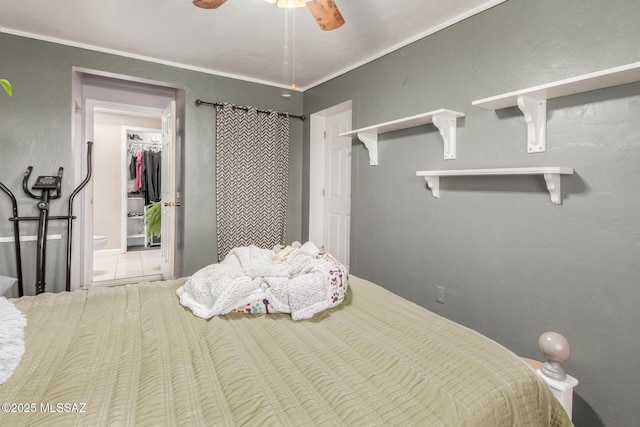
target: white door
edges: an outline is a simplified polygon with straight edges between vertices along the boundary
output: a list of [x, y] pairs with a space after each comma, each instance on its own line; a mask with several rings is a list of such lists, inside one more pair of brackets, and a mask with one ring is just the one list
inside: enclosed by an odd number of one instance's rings
[[323, 238], [325, 249], [334, 256], [349, 269], [349, 258], [351, 191], [351, 151], [352, 137], [340, 137], [339, 134], [350, 130], [350, 122], [351, 112], [349, 111], [328, 118], [326, 122], [325, 152], [323, 228], [324, 234]]
[[176, 110], [175, 101], [172, 101], [165, 109], [162, 114], [162, 140], [161, 173], [162, 184], [161, 185], [161, 201], [162, 205], [161, 214], [161, 272], [165, 279], [170, 279], [174, 278], [175, 234], [175, 219], [174, 210], [181, 205], [176, 202], [175, 175], [176, 171], [175, 158], [176, 146], [175, 148], [176, 132], [175, 128], [176, 120]]

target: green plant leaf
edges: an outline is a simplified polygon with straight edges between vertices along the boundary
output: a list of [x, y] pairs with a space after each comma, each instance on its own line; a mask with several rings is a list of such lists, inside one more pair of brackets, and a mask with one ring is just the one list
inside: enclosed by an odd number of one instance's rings
[[147, 237], [160, 236], [161, 232], [161, 202], [154, 202], [146, 211], [144, 215], [144, 221], [147, 227]]
[[12, 96], [12, 87], [9, 81], [5, 79], [0, 79], [0, 84], [5, 91], [9, 96]]

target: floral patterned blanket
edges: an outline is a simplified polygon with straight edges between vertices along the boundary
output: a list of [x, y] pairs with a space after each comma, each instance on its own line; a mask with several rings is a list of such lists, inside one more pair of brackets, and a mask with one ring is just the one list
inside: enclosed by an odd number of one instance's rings
[[190, 309], [195, 315], [206, 319], [234, 311], [254, 313], [273, 313], [277, 312], [290, 313], [294, 320], [307, 319], [319, 312], [338, 305], [343, 300], [346, 289], [347, 276], [346, 269], [333, 257], [325, 252], [321, 252], [311, 241], [301, 246], [285, 248], [282, 253], [253, 246], [234, 248], [222, 262], [205, 267], [190, 277], [184, 285], [176, 291], [182, 305]]

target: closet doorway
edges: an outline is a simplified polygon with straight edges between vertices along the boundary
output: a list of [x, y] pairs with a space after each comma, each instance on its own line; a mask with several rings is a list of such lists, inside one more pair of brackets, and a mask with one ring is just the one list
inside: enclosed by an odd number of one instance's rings
[[153, 236], [144, 219], [147, 212], [159, 208], [162, 180], [160, 168], [162, 152], [162, 121], [161, 112], [137, 113], [113, 108], [95, 107], [93, 118], [94, 162], [93, 183], [93, 227], [94, 241], [92, 285], [116, 284], [133, 281], [161, 279], [160, 258], [161, 236]]

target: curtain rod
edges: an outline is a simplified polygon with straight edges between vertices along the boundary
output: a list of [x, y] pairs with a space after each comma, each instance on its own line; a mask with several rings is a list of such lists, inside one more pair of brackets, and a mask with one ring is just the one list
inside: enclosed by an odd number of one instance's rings
[[[203, 101], [200, 99], [196, 99], [195, 104], [197, 106], [199, 106], [203, 104], [212, 106], [217, 107], [221, 107], [224, 105], [221, 103], [215, 103]], [[287, 115], [290, 117], [294, 118], [298, 118], [303, 121], [307, 120], [305, 115], [298, 116], [300, 115], [293, 115], [285, 113], [279, 113], [277, 114], [281, 116], [285, 116]], [[256, 109], [258, 110], [256, 111], [263, 113], [267, 113], [271, 111], [266, 110]], [[246, 107], [240, 107], [236, 106], [233, 108], [238, 108], [246, 111], [249, 109]]]

